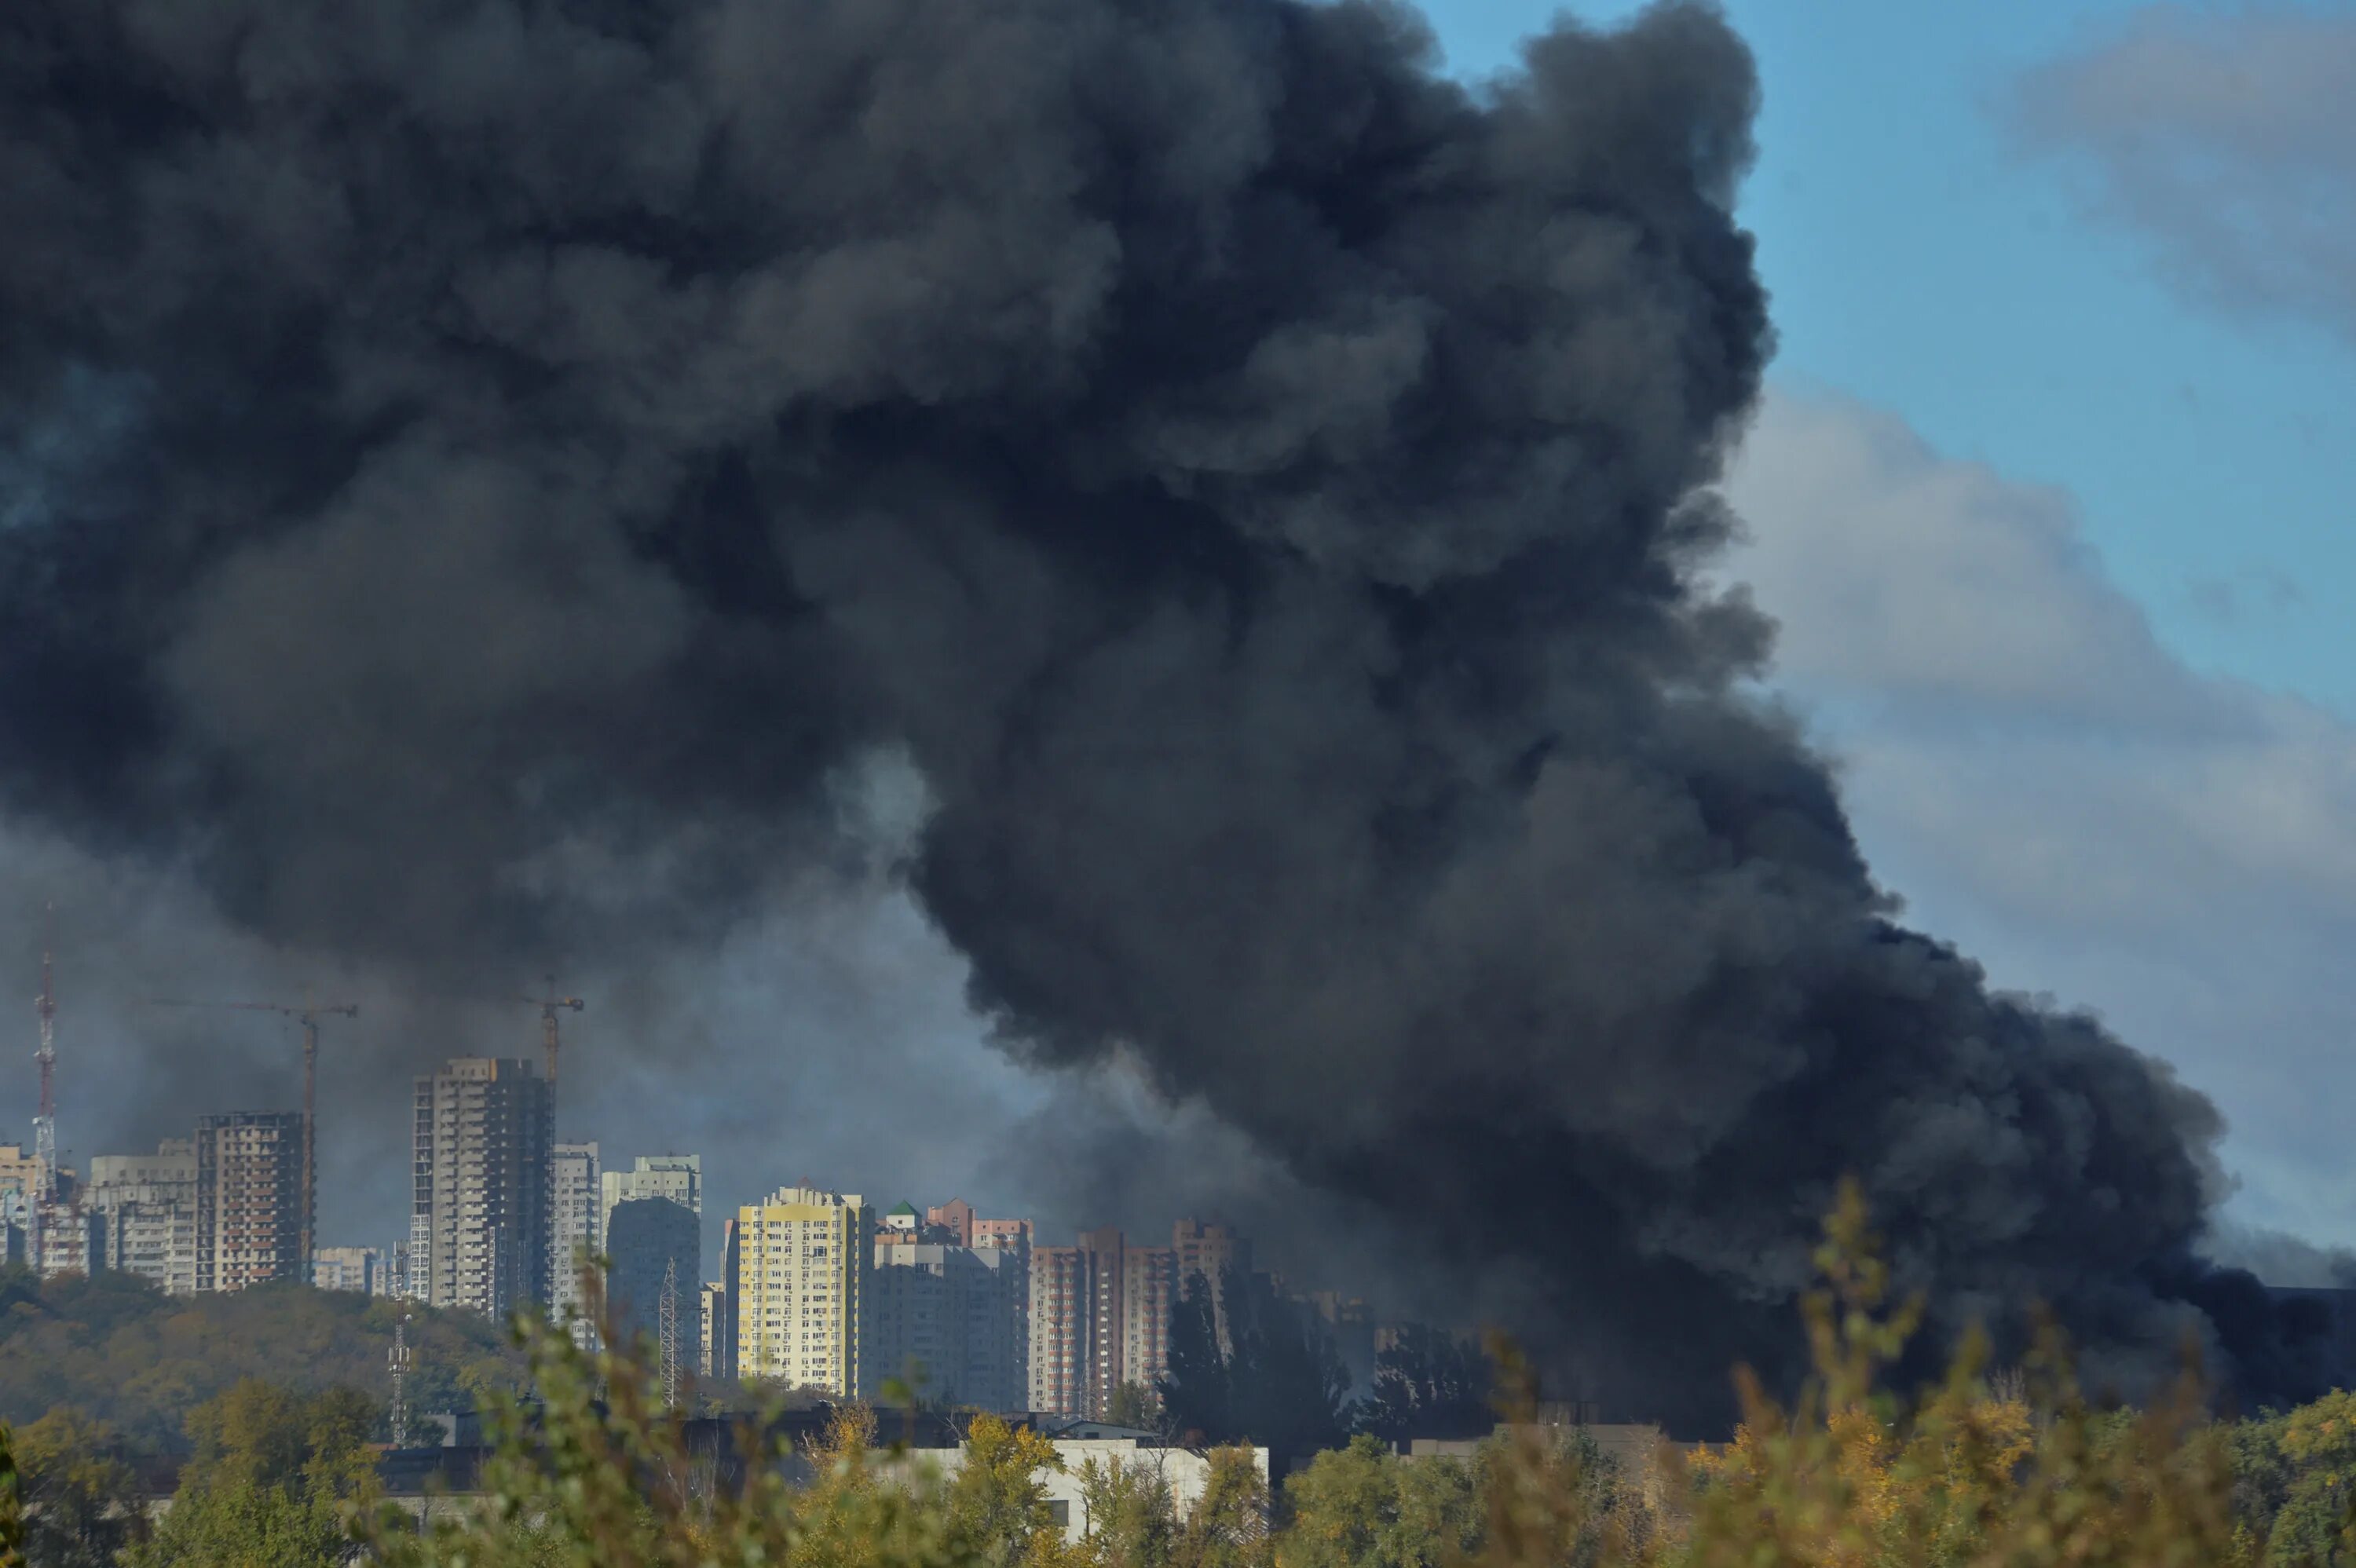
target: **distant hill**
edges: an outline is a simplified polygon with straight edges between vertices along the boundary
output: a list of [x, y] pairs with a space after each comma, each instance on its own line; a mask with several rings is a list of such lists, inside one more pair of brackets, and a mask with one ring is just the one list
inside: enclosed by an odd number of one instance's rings
[[411, 1313], [408, 1339], [413, 1352], [409, 1403], [413, 1413], [472, 1407], [486, 1391], [519, 1389], [525, 1381], [524, 1361], [501, 1327], [475, 1315], [286, 1284], [255, 1287], [233, 1294], [168, 1297], [137, 1278], [114, 1272], [40, 1282], [21, 1264], [0, 1267], [0, 1421], [27, 1424], [59, 1405], [71, 1405], [114, 1426], [137, 1453], [167, 1453], [183, 1446], [185, 1416], [192, 1407], [249, 1375], [301, 1390], [344, 1385], [361, 1391], [381, 1407], [391, 1399], [386, 1360], [399, 1313]]

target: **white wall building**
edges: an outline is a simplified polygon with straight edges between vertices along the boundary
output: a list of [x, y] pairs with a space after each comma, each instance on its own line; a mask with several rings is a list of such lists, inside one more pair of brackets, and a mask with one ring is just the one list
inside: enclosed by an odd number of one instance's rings
[[[1212, 1467], [1209, 1456], [1180, 1447], [1143, 1444], [1135, 1438], [1055, 1440], [1053, 1445], [1062, 1462], [1062, 1469], [1034, 1471], [1034, 1480], [1044, 1483], [1049, 1507], [1066, 1541], [1075, 1544], [1088, 1537], [1093, 1521], [1088, 1518], [1082, 1483], [1085, 1466], [1149, 1473], [1170, 1490], [1176, 1518], [1182, 1522], [1188, 1520], [1206, 1491]], [[902, 1463], [935, 1465], [945, 1477], [954, 1477], [962, 1467], [966, 1449], [915, 1449]], [[1269, 1451], [1264, 1447], [1250, 1450], [1265, 1492], [1269, 1481]]]

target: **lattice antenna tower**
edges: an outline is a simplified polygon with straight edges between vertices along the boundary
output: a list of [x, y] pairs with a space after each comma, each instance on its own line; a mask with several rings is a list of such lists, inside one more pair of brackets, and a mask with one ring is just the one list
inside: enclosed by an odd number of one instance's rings
[[410, 1315], [404, 1310], [396, 1320], [394, 1342], [388, 1354], [391, 1391], [391, 1425], [392, 1445], [396, 1447], [408, 1446], [408, 1411], [406, 1394], [406, 1379], [412, 1365], [412, 1351], [406, 1341], [405, 1332]]
[[56, 1011], [53, 980], [53, 948], [50, 915], [45, 911], [41, 990], [37, 1001], [38, 1022], [38, 1046], [36, 1058], [39, 1074], [38, 1112], [36, 1121], [37, 1205], [52, 1204], [59, 1194], [54, 1091], [54, 1025]]
[[676, 1257], [668, 1261], [659, 1305], [659, 1349], [662, 1394], [666, 1409], [676, 1409], [680, 1402], [680, 1362], [679, 1333], [679, 1301]]

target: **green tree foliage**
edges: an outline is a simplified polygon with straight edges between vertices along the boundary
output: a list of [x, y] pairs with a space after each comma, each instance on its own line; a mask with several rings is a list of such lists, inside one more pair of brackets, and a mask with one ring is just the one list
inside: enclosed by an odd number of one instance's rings
[[1162, 1411], [1152, 1390], [1138, 1382], [1125, 1381], [1115, 1387], [1108, 1403], [1106, 1419], [1112, 1424], [1151, 1431], [1157, 1429], [1162, 1417]]
[[2339, 1549], [2356, 1506], [2356, 1395], [2342, 1391], [2281, 1416], [2247, 1424], [2255, 1441], [2232, 1449], [2237, 1484], [2243, 1479], [2246, 1458], [2259, 1459], [2275, 1506], [2265, 1531], [2264, 1563], [2270, 1568], [2307, 1563], [2335, 1563], [2350, 1561]]
[[1197, 1501], [1177, 1541], [1176, 1568], [1267, 1568], [1271, 1560], [1268, 1522], [1270, 1502], [1266, 1478], [1251, 1448], [1226, 1445], [1207, 1455], [1209, 1472], [1204, 1494]]
[[973, 1561], [998, 1568], [1013, 1568], [1058, 1535], [1047, 1493], [1038, 1472], [1063, 1468], [1053, 1444], [1029, 1428], [1013, 1428], [998, 1416], [986, 1413], [974, 1416], [967, 1431], [964, 1461], [948, 1488], [947, 1505], [951, 1541]]
[[19, 1475], [14, 1455], [13, 1437], [5, 1424], [0, 1424], [0, 1568], [21, 1568], [23, 1538], [22, 1505], [19, 1488]]
[[1274, 1547], [1277, 1568], [1414, 1568], [1460, 1560], [1480, 1544], [1483, 1519], [1483, 1467], [1449, 1457], [1402, 1460], [1373, 1435], [1359, 1435], [1341, 1450], [1325, 1452], [1287, 1479], [1284, 1489], [1292, 1520]]
[[1377, 1354], [1373, 1391], [1357, 1413], [1360, 1429], [1397, 1442], [1414, 1437], [1464, 1439], [1487, 1435], [1496, 1421], [1491, 1399], [1495, 1371], [1479, 1349], [1458, 1337], [1428, 1327], [1415, 1326], [1401, 1329], [1396, 1342]]
[[25, 1507], [24, 1552], [32, 1568], [112, 1568], [121, 1553], [145, 1536], [145, 1517], [134, 1471], [123, 1458], [119, 1435], [80, 1412], [63, 1406], [26, 1425], [16, 1435], [14, 1446], [22, 1478]]
[[187, 1424], [194, 1450], [168, 1510], [150, 1538], [129, 1553], [129, 1568], [165, 1568], [197, 1563], [252, 1568], [327, 1568], [357, 1555], [350, 1520], [374, 1496], [374, 1456], [368, 1445], [377, 1414], [364, 1398], [346, 1389], [303, 1395], [249, 1378], [194, 1410]]
[[1285, 1455], [1308, 1455], [1341, 1443], [1347, 1429], [1348, 1374], [1323, 1320], [1312, 1309], [1279, 1296], [1268, 1276], [1231, 1271], [1223, 1280], [1216, 1300], [1224, 1303], [1227, 1344], [1221, 1346], [1212, 1288], [1200, 1274], [1191, 1276], [1173, 1309], [1165, 1374], [1159, 1390], [1168, 1426], [1194, 1444], [1254, 1443]]
[[283, 1284], [228, 1293], [169, 1298], [136, 1277], [112, 1271], [40, 1281], [21, 1265], [0, 1266], [0, 1420], [20, 1424], [68, 1406], [113, 1428], [129, 1454], [159, 1454], [178, 1451], [190, 1412], [247, 1377], [257, 1377], [305, 1392], [344, 1386], [381, 1392], [395, 1318], [408, 1310], [415, 1368], [408, 1393], [413, 1411], [476, 1408], [491, 1392], [519, 1388], [526, 1374], [522, 1358], [502, 1328], [476, 1315]]
[[381, 1510], [368, 1532], [375, 1561], [390, 1568], [709, 1568], [719, 1563], [773, 1568], [978, 1568], [1017, 1561], [1052, 1568], [1055, 1533], [1030, 1465], [1045, 1446], [1035, 1435], [978, 1417], [974, 1462], [952, 1483], [877, 1452], [873, 1413], [859, 1405], [838, 1410], [823, 1436], [798, 1455], [770, 1445], [763, 1422], [746, 1422], [735, 1438], [748, 1463], [742, 1485], [723, 1487], [689, 1448], [681, 1421], [663, 1409], [648, 1368], [625, 1355], [582, 1351], [567, 1337], [528, 1324], [525, 1338], [541, 1404], [529, 1423], [511, 1401], [497, 1408], [498, 1449], [485, 1474], [482, 1507], [441, 1514], [422, 1529], [394, 1510]]
[[1142, 1453], [1129, 1458], [1085, 1459], [1077, 1475], [1084, 1516], [1086, 1552], [1095, 1568], [1169, 1568], [1175, 1557], [1179, 1530], [1170, 1488], [1156, 1459]]

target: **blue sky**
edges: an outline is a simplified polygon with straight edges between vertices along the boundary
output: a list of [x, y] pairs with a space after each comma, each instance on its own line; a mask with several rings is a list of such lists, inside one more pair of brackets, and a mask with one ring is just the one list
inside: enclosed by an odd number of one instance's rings
[[[2348, 497], [2356, 492], [2356, 7], [1993, 1], [1974, 6], [1741, 0], [1726, 7], [1758, 55], [1764, 91], [1760, 161], [1744, 199], [1780, 325], [1769, 403], [1727, 486], [1753, 535], [1725, 569], [1783, 624], [1776, 686], [1837, 756], [1865, 848], [1916, 922], [1982, 959], [1997, 983], [2092, 1009], [2215, 1097], [2227, 1115], [2228, 1221], [2356, 1244], [2356, 1189], [2340, 1109], [2356, 1097], [2356, 623]], [[1457, 75], [1493, 73], [1558, 7], [1525, 0], [1436, 0], [1427, 8]], [[1636, 9], [1615, 4], [1573, 13], [1603, 23]]]
[[[2025, 73], [2127, 27], [2147, 8], [2113, 0], [1991, 0], [1971, 6], [1895, 5], [1856, 0], [1751, 0], [1728, 8], [1758, 56], [1764, 90], [1760, 162], [1745, 198], [1781, 327], [1778, 374], [1898, 411], [1948, 455], [1984, 460], [2019, 480], [2068, 485], [2083, 507], [2086, 537], [2171, 645], [2197, 667], [2283, 687], [2356, 714], [2356, 542], [2344, 526], [2356, 482], [2356, 357], [2297, 320], [2204, 310], [2168, 288], [2143, 243], [2077, 211], [2066, 166], [2020, 145], [2007, 108]], [[1427, 8], [1456, 72], [1479, 77], [1512, 61], [1515, 40], [1545, 24], [1558, 7], [1528, 0], [1440, 0]], [[1635, 6], [1576, 7], [1573, 15], [1609, 21]]]

